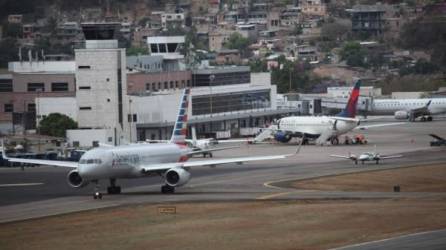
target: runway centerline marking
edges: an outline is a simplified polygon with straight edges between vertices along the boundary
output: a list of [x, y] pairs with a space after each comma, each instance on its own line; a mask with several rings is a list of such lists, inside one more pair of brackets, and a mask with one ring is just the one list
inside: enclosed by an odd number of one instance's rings
[[42, 185], [45, 183], [13, 183], [11, 184], [0, 184], [0, 187], [15, 187], [32, 186]]

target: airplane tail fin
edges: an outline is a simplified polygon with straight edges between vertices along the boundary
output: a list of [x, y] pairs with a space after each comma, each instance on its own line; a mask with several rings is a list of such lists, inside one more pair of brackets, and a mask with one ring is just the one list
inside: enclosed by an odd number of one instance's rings
[[185, 145], [186, 143], [187, 130], [188, 112], [189, 99], [190, 93], [190, 89], [186, 88], [183, 92], [181, 99], [179, 108], [179, 112], [174, 126], [170, 142], [172, 143]]
[[355, 118], [356, 114], [357, 104], [359, 98], [361, 81], [362, 80], [358, 79], [355, 84], [353, 88], [350, 96], [346, 106], [341, 112], [336, 115], [336, 116], [350, 118]]

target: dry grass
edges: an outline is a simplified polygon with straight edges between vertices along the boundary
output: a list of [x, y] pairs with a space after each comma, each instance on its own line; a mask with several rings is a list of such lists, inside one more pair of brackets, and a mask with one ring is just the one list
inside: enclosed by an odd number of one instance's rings
[[377, 200], [373, 201], [302, 201], [276, 202], [270, 201], [227, 203], [209, 203], [177, 204], [177, 214], [173, 215], [158, 214], [157, 205], [149, 205], [100, 210], [0, 225], [0, 235], [1, 249], [180, 249], [320, 249], [382, 238], [405, 233], [442, 228], [446, 227], [446, 202], [442, 200]]
[[387, 170], [375, 171], [357, 174], [350, 174], [318, 178], [294, 182], [292, 186], [299, 189], [350, 191], [368, 191], [391, 192], [393, 191], [393, 186], [398, 185], [400, 186], [402, 192], [446, 192], [446, 164], [439, 164], [441, 165], [420, 166], [416, 167], [393, 169], [395, 170]]

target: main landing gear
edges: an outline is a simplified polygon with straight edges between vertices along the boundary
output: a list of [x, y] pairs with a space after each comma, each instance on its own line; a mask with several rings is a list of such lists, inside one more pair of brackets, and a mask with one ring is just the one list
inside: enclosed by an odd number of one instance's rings
[[163, 185], [161, 188], [161, 192], [164, 194], [173, 194], [175, 191], [175, 187], [167, 185]]
[[111, 186], [107, 187], [107, 193], [110, 194], [120, 194], [121, 192], [121, 188], [120, 186], [116, 186], [116, 179], [110, 179], [110, 185]]
[[339, 144], [339, 140], [337, 136], [333, 136], [330, 140], [331, 144], [334, 145], [338, 145]]
[[424, 122], [429, 121], [429, 122], [433, 120], [434, 119], [430, 116], [423, 116], [422, 118], [421, 116], [421, 121]]

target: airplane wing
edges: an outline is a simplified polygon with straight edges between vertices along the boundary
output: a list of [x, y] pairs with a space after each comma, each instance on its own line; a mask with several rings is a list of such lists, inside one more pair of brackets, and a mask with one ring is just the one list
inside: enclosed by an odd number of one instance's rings
[[366, 130], [371, 128], [382, 127], [389, 126], [393, 126], [405, 124], [408, 122], [396, 122], [394, 123], [389, 123], [377, 124], [369, 125], [359, 126], [354, 129], [357, 129], [362, 130]]
[[385, 159], [400, 158], [404, 156], [400, 154], [401, 155], [392, 155], [384, 156], [380, 156], [380, 159]]
[[329, 156], [339, 158], [341, 158], [354, 160], [357, 158], [353, 156], [338, 155], [333, 155], [335, 154]]
[[150, 140], [146, 139], [145, 142], [150, 143], [167, 143], [170, 141], [168, 140]]
[[429, 134], [430, 136], [438, 140], [439, 141], [445, 141], [446, 139], [443, 138], [437, 135], [433, 134]]
[[429, 114], [430, 113], [429, 111], [429, 107], [432, 101], [433, 100], [429, 100], [427, 104], [425, 106], [418, 108], [409, 110], [414, 114], [415, 117], [425, 114]]
[[189, 152], [188, 155], [193, 155], [207, 153], [211, 152], [224, 150], [236, 148], [238, 148], [241, 146], [231, 146], [229, 147], [218, 147], [202, 150], [198, 150]]
[[176, 163], [154, 164], [149, 165], [140, 167], [142, 173], [146, 173], [166, 171], [172, 168], [178, 167], [187, 168], [194, 167], [213, 166], [223, 164], [236, 163], [240, 163], [252, 161], [271, 160], [278, 159], [282, 159], [296, 154], [290, 154], [288, 155], [262, 156], [252, 157], [226, 158], [228, 159], [216, 159], [208, 160], [180, 162]]
[[20, 158], [8, 157], [6, 154], [4, 145], [2, 140], [2, 148], [1, 146], [2, 157], [6, 160], [13, 162], [23, 163], [41, 165], [46, 165], [59, 167], [76, 168], [78, 167], [78, 162], [66, 161], [58, 161], [48, 160], [32, 159]]
[[263, 156], [241, 157], [236, 158], [216, 159], [205, 160], [195, 161], [179, 162], [173, 163], [153, 164], [140, 167], [142, 173], [148, 173], [164, 171], [177, 167], [188, 168], [194, 167], [213, 166], [223, 164], [237, 163], [240, 164], [244, 162], [257, 161], [268, 160], [283, 159], [298, 154], [302, 146], [303, 139], [296, 151], [292, 154], [277, 155]]

